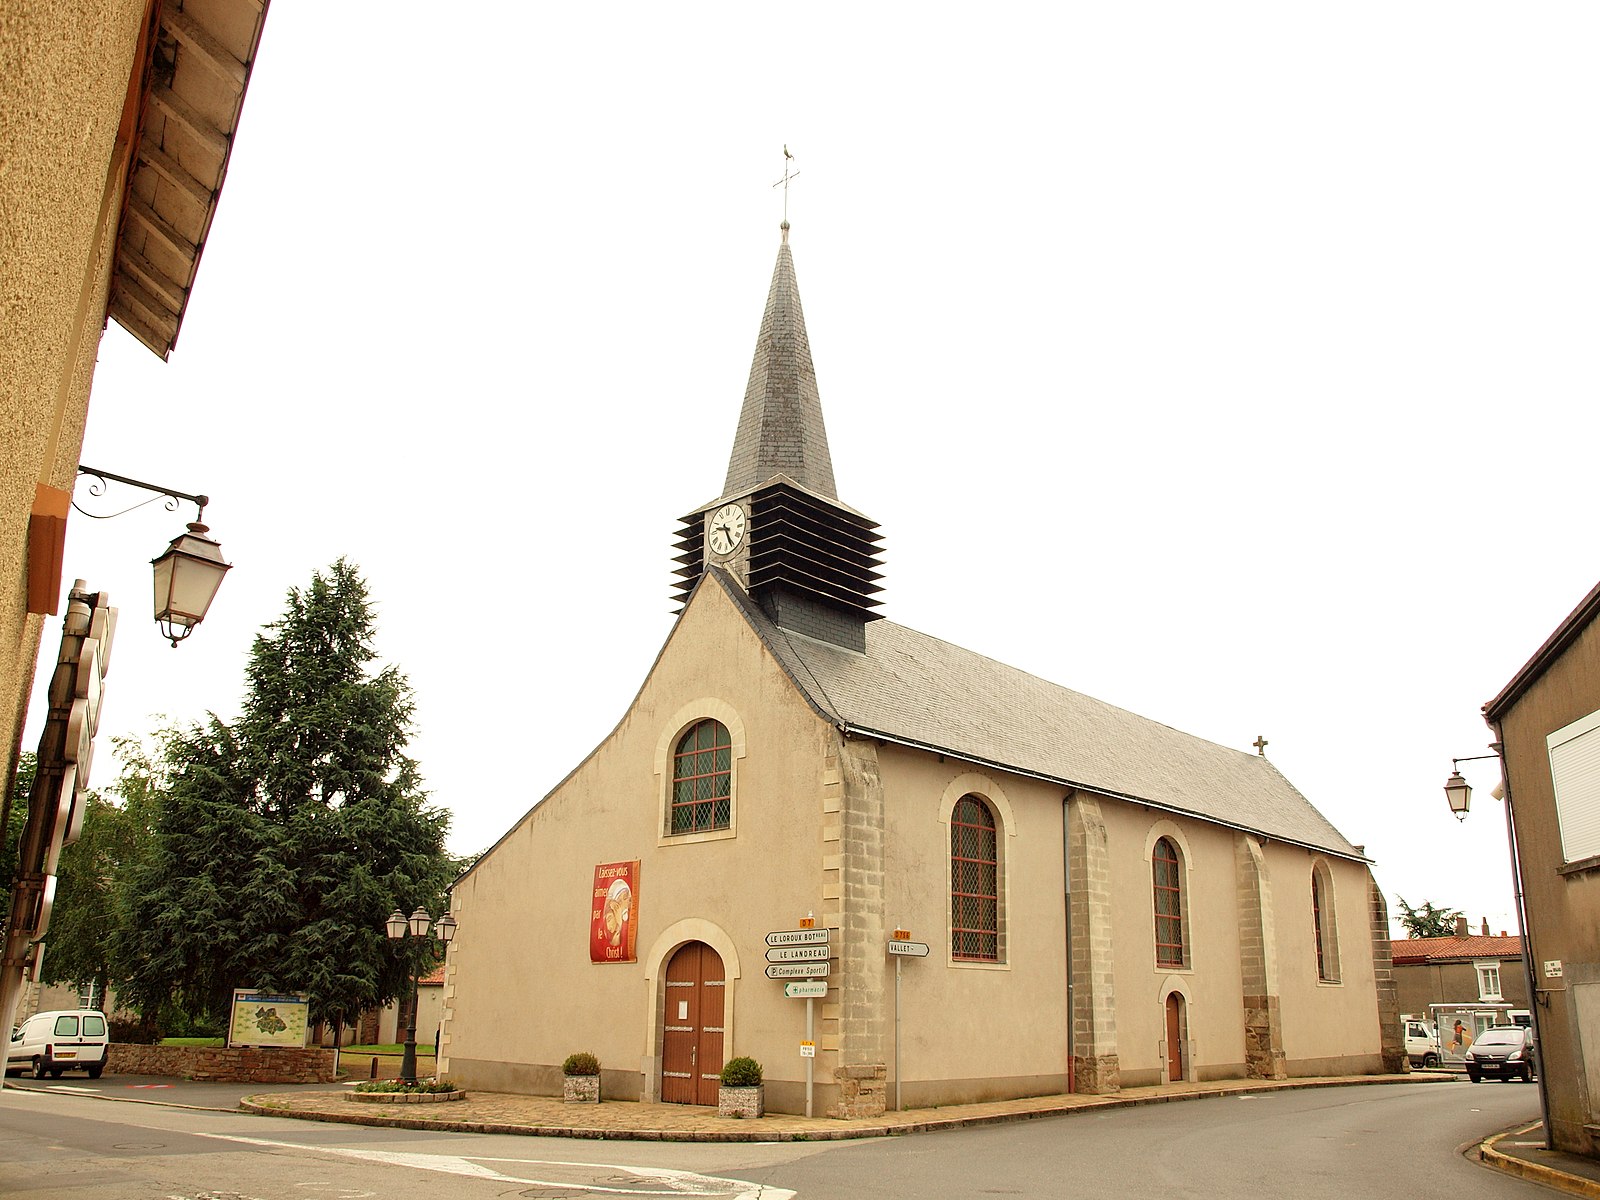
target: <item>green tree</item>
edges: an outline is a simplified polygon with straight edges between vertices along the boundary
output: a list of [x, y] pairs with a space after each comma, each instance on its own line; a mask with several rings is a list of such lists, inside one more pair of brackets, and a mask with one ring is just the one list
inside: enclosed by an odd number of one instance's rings
[[361, 1011], [400, 995], [409, 977], [383, 932], [389, 910], [422, 906], [437, 914], [451, 872], [444, 846], [448, 815], [427, 803], [416, 762], [405, 754], [415, 708], [409, 683], [394, 665], [374, 670], [374, 621], [366, 584], [343, 558], [288, 595], [285, 613], [254, 640], [242, 716], [231, 724], [211, 714], [205, 724], [171, 732], [161, 751], [166, 780], [153, 805], [149, 850], [126, 876], [126, 914], [116, 958], [127, 969], [129, 992], [146, 1008], [170, 995], [191, 1012], [220, 1013], [235, 986], [302, 991], [311, 996], [311, 1019], [343, 1024]]
[[17, 869], [20, 843], [28, 812], [28, 802], [36, 772], [36, 756], [30, 752], [23, 752], [19, 757], [18, 767], [4, 805], [4, 819], [0, 826], [0, 884], [5, 887], [6, 903], [0, 910], [0, 929], [9, 916], [9, 900]]
[[1455, 935], [1458, 919], [1464, 915], [1460, 910], [1443, 908], [1427, 900], [1414, 907], [1402, 898], [1397, 896], [1400, 912], [1398, 919], [1410, 938], [1441, 937]]

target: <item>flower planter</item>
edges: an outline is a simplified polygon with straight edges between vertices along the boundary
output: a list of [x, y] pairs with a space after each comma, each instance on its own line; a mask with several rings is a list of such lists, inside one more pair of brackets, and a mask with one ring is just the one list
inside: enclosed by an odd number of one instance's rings
[[764, 1085], [734, 1087], [726, 1086], [719, 1087], [718, 1106], [719, 1116], [738, 1119], [747, 1118], [761, 1118], [764, 1114]]
[[569, 1103], [598, 1103], [600, 1099], [599, 1075], [564, 1075], [563, 1100]]
[[345, 1094], [345, 1099], [353, 1102], [387, 1104], [424, 1104], [465, 1100], [467, 1094], [463, 1089], [451, 1092], [431, 1093], [383, 1092], [349, 1092]]

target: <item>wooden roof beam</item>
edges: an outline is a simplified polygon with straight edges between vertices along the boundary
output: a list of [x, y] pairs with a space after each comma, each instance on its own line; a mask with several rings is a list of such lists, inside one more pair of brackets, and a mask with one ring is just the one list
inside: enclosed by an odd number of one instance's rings
[[157, 86], [150, 92], [151, 102], [171, 119], [176, 121], [192, 134], [220, 161], [226, 161], [229, 145], [227, 137], [187, 102], [167, 86]]
[[144, 201], [136, 195], [130, 196], [126, 210], [129, 216], [186, 261], [192, 267], [198, 255], [198, 248], [161, 217]]
[[208, 31], [186, 13], [177, 9], [170, 3], [162, 3], [160, 23], [186, 50], [202, 60], [211, 71], [234, 84], [240, 91], [244, 90], [248, 74], [245, 65], [236, 58]]
[[204, 209], [211, 204], [214, 196], [213, 189], [187, 171], [177, 160], [146, 137], [140, 147], [138, 159]]
[[149, 291], [172, 314], [182, 313], [186, 297], [183, 289], [146, 258], [127, 246], [121, 246], [117, 262], [118, 270], [125, 277], [136, 281]]

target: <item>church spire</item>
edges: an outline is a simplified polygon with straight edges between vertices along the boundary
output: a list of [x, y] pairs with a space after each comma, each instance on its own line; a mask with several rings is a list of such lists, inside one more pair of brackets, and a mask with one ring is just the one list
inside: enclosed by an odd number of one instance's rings
[[782, 224], [782, 238], [759, 333], [723, 491], [727, 497], [747, 493], [782, 474], [815, 494], [834, 500], [838, 499], [821, 404], [788, 239], [788, 221]]
[[677, 602], [685, 604], [700, 578], [715, 566], [755, 601], [777, 627], [859, 651], [865, 650], [865, 625], [878, 618], [881, 538], [876, 523], [838, 500], [816, 380], [784, 222], [778, 255], [722, 496], [683, 518], [676, 543]]

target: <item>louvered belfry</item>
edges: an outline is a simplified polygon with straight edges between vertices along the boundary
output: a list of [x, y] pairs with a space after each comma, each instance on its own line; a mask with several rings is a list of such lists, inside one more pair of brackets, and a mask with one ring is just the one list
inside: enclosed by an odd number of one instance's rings
[[[823, 414], [785, 224], [722, 495], [684, 517], [678, 534], [675, 600], [680, 609], [709, 565], [723, 566], [780, 627], [860, 650], [866, 622], [877, 618], [881, 535], [875, 522], [838, 501]], [[744, 508], [749, 532], [737, 550], [723, 557], [708, 556], [707, 516], [731, 502]]]

